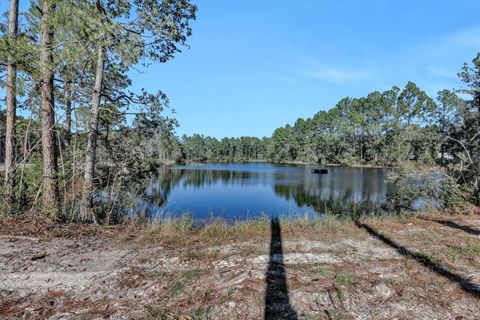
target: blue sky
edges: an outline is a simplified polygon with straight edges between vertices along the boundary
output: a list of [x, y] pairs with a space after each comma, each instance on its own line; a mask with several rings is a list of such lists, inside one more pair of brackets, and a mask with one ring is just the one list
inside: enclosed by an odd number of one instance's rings
[[199, 8], [197, 21], [193, 25], [193, 35], [189, 42], [191, 46], [167, 64], [154, 66], [142, 75], [135, 74], [136, 86], [164, 90], [170, 98], [180, 123], [179, 134], [199, 133], [216, 137], [249, 135], [254, 136], [269, 136], [275, 128], [293, 122], [299, 117], [310, 117], [320, 110], [330, 108], [344, 96], [358, 97], [375, 90], [384, 90], [394, 85], [403, 86], [411, 79], [432, 96], [441, 89], [459, 87], [460, 83], [456, 76], [464, 62], [470, 62], [480, 49], [480, 1], [474, 0], [401, 0], [348, 0], [332, 1], [322, 0], [276, 1], [256, 0], [196, 0]]
[[275, 128], [293, 122], [300, 117], [310, 117], [320, 110], [330, 109], [342, 96], [358, 97], [375, 90], [384, 90], [394, 85], [402, 87], [411, 79], [432, 96], [441, 89], [461, 86], [456, 76], [464, 62], [470, 62], [480, 49], [480, 0], [337, 0], [289, 0], [193, 0], [199, 7], [197, 20], [193, 24], [193, 36], [189, 39], [190, 49], [186, 49], [173, 60], [165, 64], [153, 65], [143, 73], [131, 72], [136, 89], [144, 87], [150, 91], [163, 90], [169, 97], [180, 124], [178, 135], [198, 133], [217, 137], [232, 136], [269, 136]]

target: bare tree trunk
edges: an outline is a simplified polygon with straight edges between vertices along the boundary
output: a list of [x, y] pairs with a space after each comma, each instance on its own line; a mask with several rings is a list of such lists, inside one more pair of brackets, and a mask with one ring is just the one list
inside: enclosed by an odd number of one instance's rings
[[98, 46], [95, 80], [92, 97], [92, 109], [91, 109], [89, 134], [87, 144], [86, 153], [83, 191], [80, 212], [80, 218], [85, 221], [90, 219], [96, 223], [96, 218], [91, 209], [91, 200], [94, 187], [94, 183], [96, 159], [97, 140], [98, 132], [98, 122], [100, 106], [102, 88], [105, 58], [105, 54], [103, 46]]
[[[72, 134], [72, 115], [73, 107], [72, 109], [73, 101], [73, 96], [74, 88], [71, 80], [69, 78], [65, 83], [64, 91], [65, 107], [65, 128], [66, 132], [64, 141], [65, 145], [65, 156], [70, 159], [72, 152], [71, 148]], [[60, 146], [61, 148], [61, 143]]]
[[[15, 133], [16, 111], [16, 64], [11, 53], [7, 63], [7, 79], [6, 102], [7, 106], [6, 119], [6, 130], [5, 153], [5, 193], [4, 197], [8, 213], [12, 213], [12, 207], [14, 200], [15, 174]], [[10, 7], [8, 29], [8, 34], [10, 46], [10, 52], [15, 52], [16, 43], [11, 43], [16, 40], [18, 32], [18, 0], [10, 0]]]
[[59, 203], [57, 179], [57, 151], [55, 134], [54, 88], [53, 51], [52, 46], [54, 31], [51, 19], [51, 15], [56, 6], [49, 0], [42, 0], [41, 5], [42, 9], [41, 24], [40, 52], [41, 106], [42, 128], [43, 177], [43, 207], [44, 213], [53, 218], [59, 217]]
[[73, 94], [72, 85], [71, 81], [67, 81], [65, 85], [65, 89], [66, 109], [66, 119], [65, 123], [66, 131], [66, 137], [67, 149], [70, 150], [72, 121], [72, 98]]

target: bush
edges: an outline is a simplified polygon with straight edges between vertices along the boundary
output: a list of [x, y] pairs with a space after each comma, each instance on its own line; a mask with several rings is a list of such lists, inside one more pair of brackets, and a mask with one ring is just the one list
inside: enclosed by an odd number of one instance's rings
[[387, 181], [390, 190], [387, 196], [387, 209], [399, 213], [406, 211], [412, 211], [434, 209], [441, 209], [458, 206], [464, 203], [465, 199], [458, 184], [452, 178], [445, 174], [426, 169], [418, 168], [411, 164], [407, 164], [387, 174]]

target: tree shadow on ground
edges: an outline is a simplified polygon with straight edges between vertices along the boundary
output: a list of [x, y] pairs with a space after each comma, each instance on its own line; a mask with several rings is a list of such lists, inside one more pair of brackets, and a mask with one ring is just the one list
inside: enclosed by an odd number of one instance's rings
[[461, 230], [467, 233], [474, 235], [480, 235], [480, 230], [471, 227], [467, 225], [464, 225], [448, 220], [431, 219], [423, 218], [424, 220], [434, 222], [456, 229]]
[[278, 218], [272, 218], [271, 223], [271, 231], [270, 254], [268, 269], [266, 275], [265, 317], [264, 318], [269, 320], [278, 319], [298, 320], [296, 311], [290, 303], [286, 277], [285, 267], [284, 263], [280, 223]]
[[368, 225], [358, 221], [354, 221], [358, 228], [364, 229], [372, 236], [380, 240], [391, 247], [395, 249], [398, 253], [407, 258], [412, 259], [452, 282], [458, 284], [463, 291], [477, 298], [480, 298], [480, 286], [469, 279], [450, 271], [443, 265], [430, 259], [429, 257], [424, 254], [411, 251], [405, 247], [400, 245], [391, 239], [380, 233]]

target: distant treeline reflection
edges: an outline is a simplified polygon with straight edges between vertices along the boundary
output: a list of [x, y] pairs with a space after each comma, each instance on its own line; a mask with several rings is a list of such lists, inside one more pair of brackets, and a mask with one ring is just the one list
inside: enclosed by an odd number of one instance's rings
[[[279, 166], [264, 165], [265, 167], [258, 170], [208, 170], [200, 168], [189, 169], [162, 167], [152, 181], [152, 182], [145, 192], [145, 196], [139, 203], [139, 209], [147, 216], [155, 216], [162, 212], [169, 211], [164, 207], [168, 204], [170, 193], [176, 188], [188, 189], [192, 193], [200, 189], [214, 186], [233, 187], [241, 188], [253, 186], [262, 186], [266, 188], [271, 188], [275, 195], [288, 201], [293, 200], [299, 208], [310, 208], [320, 214], [324, 213], [343, 214], [354, 212], [361, 212], [378, 210], [385, 201], [387, 187], [384, 181], [384, 170], [380, 169], [345, 168], [330, 168], [330, 175], [320, 176], [311, 174], [309, 167]], [[265, 213], [268, 209], [268, 202], [266, 204]], [[212, 203], [216, 200], [212, 198]]]

